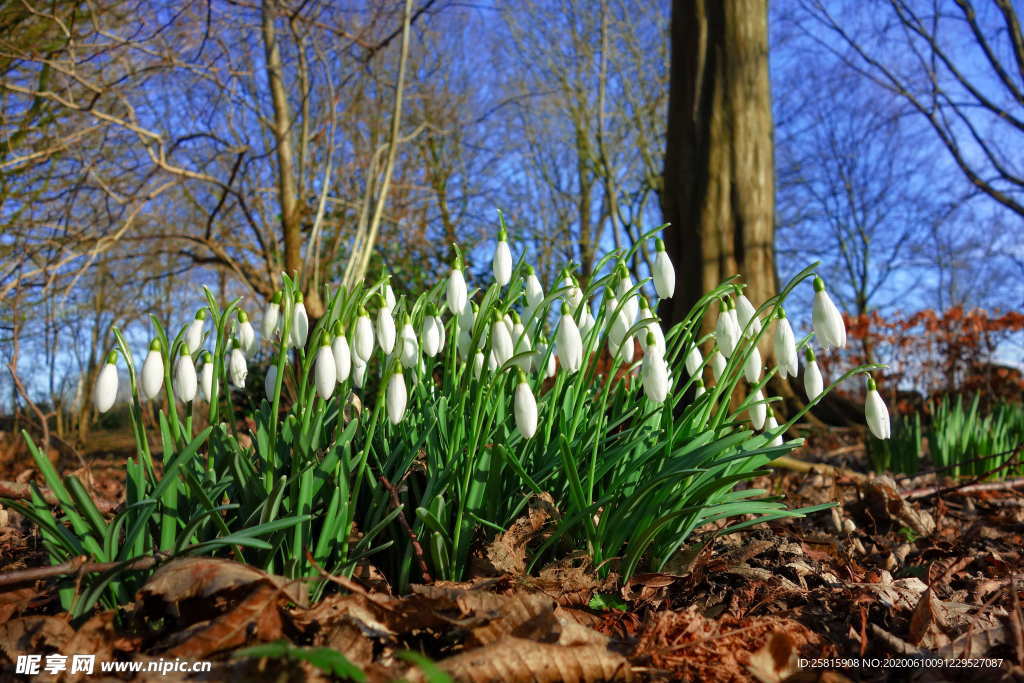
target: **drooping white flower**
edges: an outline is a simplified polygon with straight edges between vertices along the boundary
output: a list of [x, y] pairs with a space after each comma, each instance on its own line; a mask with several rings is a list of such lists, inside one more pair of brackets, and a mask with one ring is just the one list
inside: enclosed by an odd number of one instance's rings
[[246, 355], [250, 355], [255, 345], [255, 331], [245, 311], [239, 309], [237, 313], [238, 329], [238, 336], [241, 348]]
[[825, 290], [824, 281], [819, 277], [815, 277], [813, 284], [815, 292], [812, 310], [813, 325], [816, 336], [825, 349], [831, 347], [844, 348], [846, 344], [846, 330], [842, 315]]
[[583, 300], [583, 293], [575, 278], [571, 273], [569, 269], [565, 269], [560, 286], [568, 289], [563, 294], [564, 300], [570, 304], [570, 308], [573, 313], [578, 309]]
[[300, 292], [296, 292], [295, 299], [290, 339], [292, 346], [299, 349], [304, 348], [308, 337], [309, 325], [308, 315]]
[[563, 302], [562, 313], [559, 323], [556, 339], [556, 347], [559, 363], [568, 373], [574, 373], [582, 367], [583, 353], [582, 340], [580, 332], [567, 304]]
[[111, 351], [97, 376], [93, 391], [93, 400], [96, 411], [101, 414], [107, 412], [113, 405], [117, 397], [118, 383], [118, 372], [116, 364], [117, 355], [116, 351]]
[[205, 351], [202, 358], [203, 362], [200, 377], [200, 388], [203, 400], [209, 403], [212, 399], [212, 393], [214, 374], [214, 366], [212, 353]]
[[361, 361], [364, 366], [368, 363], [372, 354], [374, 346], [374, 335], [373, 326], [365, 308], [361, 308], [359, 315], [356, 321], [353, 342], [353, 349], [355, 357]]
[[541, 342], [537, 345], [533, 363], [538, 369], [542, 369], [545, 379], [553, 377], [556, 373], [557, 369], [557, 361], [556, 353], [552, 352], [549, 356], [548, 351], [549, 346], [547, 338], [543, 338]]
[[585, 305], [580, 308], [578, 327], [582, 338], [586, 338], [593, 329], [596, 324], [596, 320], [592, 314], [589, 305]]
[[233, 386], [238, 389], [244, 389], [247, 372], [247, 365], [245, 357], [241, 350], [236, 340], [230, 355], [229, 366], [229, 377]]
[[278, 370], [276, 365], [269, 366], [266, 374], [264, 383], [265, 393], [268, 402], [273, 402], [274, 395], [276, 388], [277, 370]]
[[527, 301], [527, 312], [526, 319], [529, 320], [536, 313], [544, 298], [544, 294], [542, 286], [534, 271], [532, 266], [527, 265], [527, 274], [525, 284], [525, 293]]
[[396, 305], [396, 297], [389, 281], [384, 288], [384, 302], [389, 311], [393, 312]]
[[514, 405], [514, 415], [517, 428], [524, 439], [530, 439], [536, 433], [538, 417], [536, 401], [534, 394], [528, 383], [524, 372], [519, 369], [519, 377], [515, 392]]
[[813, 401], [823, 393], [823, 379], [812, 349], [808, 347], [805, 351], [804, 380], [804, 387], [808, 400]]
[[399, 345], [399, 358], [403, 367], [410, 369], [416, 366], [419, 359], [419, 344], [415, 330], [408, 315], [407, 315], [403, 324], [400, 336]]
[[479, 380], [486, 361], [484, 354], [480, 351], [478, 351], [474, 354], [473, 363], [473, 371], [475, 379]]
[[488, 354], [487, 361], [487, 368], [489, 372], [493, 373], [498, 367], [498, 363], [493, 349], [491, 349]]
[[670, 298], [674, 295], [675, 281], [675, 271], [671, 260], [666, 252], [663, 240], [657, 238], [656, 243], [656, 256], [652, 271], [655, 287], [659, 298], [664, 299]]
[[202, 308], [197, 311], [194, 319], [190, 324], [185, 335], [185, 341], [189, 354], [194, 354], [201, 346], [206, 314], [206, 309]]
[[[517, 313], [513, 311], [512, 315], [513, 321], [513, 328], [511, 337], [513, 342], [513, 356], [528, 353], [531, 349], [531, 341], [520, 318]], [[530, 355], [526, 355], [519, 358], [516, 362], [517, 367], [526, 372], [530, 372], [532, 363]]]
[[760, 380], [762, 361], [760, 352], [757, 346], [754, 345], [750, 354], [747, 358], [744, 365], [744, 373], [747, 381], [752, 384], [756, 383]]
[[500, 287], [506, 286], [509, 282], [511, 278], [513, 264], [511, 251], [507, 241], [507, 234], [505, 230], [501, 228], [499, 234], [492, 261], [493, 272], [495, 280]]
[[314, 368], [315, 383], [318, 395], [324, 400], [330, 399], [337, 381], [337, 369], [332, 348], [328, 345], [326, 335], [321, 338], [321, 345], [317, 353]]
[[[661, 403], [666, 399], [671, 384], [671, 380], [666, 362], [660, 353], [655, 351], [644, 356], [641, 372], [643, 386], [648, 399], [655, 403]], [[648, 344], [653, 344], [653, 340], [649, 339]]]
[[[764, 428], [764, 431], [770, 433], [775, 432], [779, 427], [778, 423], [770, 407], [768, 409], [768, 413]], [[777, 446], [781, 446], [783, 442], [781, 432], [777, 434], [770, 440], [769, 445], [774, 447]]]
[[393, 425], [399, 424], [402, 420], [405, 413], [407, 401], [407, 390], [403, 373], [397, 370], [391, 374], [386, 391], [386, 405], [389, 422]]
[[457, 341], [457, 347], [461, 360], [466, 361], [472, 344], [473, 330], [476, 314], [476, 305], [467, 300], [459, 318], [459, 329]]
[[779, 367], [779, 376], [784, 379], [788, 376], [796, 377], [798, 373], [798, 362], [795, 336], [784, 310], [780, 308], [775, 326], [773, 338], [773, 348], [775, 357]]
[[164, 379], [164, 367], [160, 339], [155, 339], [150, 344], [149, 351], [144, 361], [141, 376], [141, 388], [146, 399], [153, 399], [160, 393]]
[[394, 348], [396, 340], [396, 328], [393, 316], [390, 309], [387, 308], [386, 303], [382, 298], [376, 321], [376, 333], [378, 343], [385, 354], [391, 354]]
[[741, 331], [745, 336], [752, 339], [761, 331], [761, 322], [756, 313], [756, 309], [745, 295], [742, 292], [738, 294], [736, 301], [736, 309], [737, 321]]
[[449, 275], [446, 293], [446, 299], [449, 310], [454, 315], [459, 315], [463, 313], [467, 302], [468, 295], [466, 282], [461, 269], [460, 261], [457, 259], [455, 265]]
[[738, 325], [730, 313], [731, 309], [730, 305], [727, 299], [723, 299], [720, 304], [721, 308], [716, 323], [714, 334], [717, 345], [723, 356], [727, 358], [731, 356], [739, 340], [740, 333]]
[[607, 333], [609, 340], [610, 348], [619, 346], [630, 326], [626, 319], [624, 312], [625, 305], [620, 303], [618, 299], [614, 294], [609, 294], [607, 301], [606, 317], [608, 316], [608, 324]]
[[368, 364], [357, 355], [353, 355], [352, 374], [352, 380], [355, 387], [359, 388], [363, 388], [365, 382]]
[[684, 363], [687, 371], [691, 377], [697, 374], [700, 370], [703, 363], [703, 358], [699, 348], [695, 343], [687, 353]]
[[263, 337], [268, 340], [272, 339], [273, 335], [277, 332], [280, 320], [280, 303], [283, 295], [281, 291], [276, 291], [268, 303], [264, 313], [262, 328]]
[[767, 415], [766, 405], [764, 402], [764, 397], [762, 392], [759, 388], [751, 396], [752, 403], [749, 408], [748, 411], [752, 426], [757, 430], [761, 430], [764, 426]]
[[865, 413], [867, 425], [874, 436], [879, 439], [889, 439], [891, 435], [891, 429], [889, 413], [886, 405], [879, 393], [874, 379], [868, 376], [867, 385], [867, 394], [865, 404]]
[[[654, 334], [655, 340], [655, 346], [661, 353], [664, 356], [667, 352], [664, 335], [660, 322], [652, 319], [638, 336], [642, 348], [647, 352], [647, 333]], [[649, 318], [656, 317], [650, 308], [645, 297], [640, 297], [640, 307], [639, 318]]]
[[726, 368], [727, 360], [717, 348], [712, 355], [710, 363], [715, 381], [719, 381]]
[[635, 323], [639, 309], [639, 304], [636, 294], [629, 294], [630, 290], [634, 287], [634, 284], [628, 270], [625, 266], [620, 266], [620, 276], [617, 288], [617, 296], [622, 303], [622, 315], [627, 329]]
[[349, 344], [342, 325], [340, 321], [336, 321], [333, 331], [334, 333], [334, 338], [331, 349], [334, 357], [336, 373], [336, 378], [338, 383], [345, 382], [349, 377], [351, 370], [351, 352]]
[[443, 341], [444, 329], [439, 317], [432, 312], [424, 317], [421, 334], [423, 351], [427, 356], [432, 358], [440, 352], [443, 346]]
[[186, 403], [190, 402], [195, 398], [198, 387], [198, 381], [194, 363], [189, 353], [187, 348], [182, 348], [181, 354], [176, 362], [175, 371], [173, 379], [173, 389], [176, 397]]
[[491, 327], [491, 345], [490, 349], [493, 354], [498, 367], [502, 366], [513, 354], [513, 344], [509, 327], [503, 317], [495, 313], [494, 320]]

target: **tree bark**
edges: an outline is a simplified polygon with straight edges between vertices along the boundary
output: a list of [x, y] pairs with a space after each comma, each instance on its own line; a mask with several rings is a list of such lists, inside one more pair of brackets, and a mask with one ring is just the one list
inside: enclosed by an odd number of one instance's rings
[[[671, 31], [672, 46], [667, 141], [661, 202], [664, 219], [673, 225], [665, 233], [666, 248], [676, 267], [678, 278], [676, 295], [662, 304], [661, 314], [668, 326], [682, 320], [696, 301], [723, 280], [737, 273], [743, 276], [747, 295], [757, 306], [777, 291], [773, 254], [774, 228], [774, 172], [771, 105], [768, 65], [767, 0], [673, 0]], [[713, 324], [713, 316], [709, 316], [704, 325]]]

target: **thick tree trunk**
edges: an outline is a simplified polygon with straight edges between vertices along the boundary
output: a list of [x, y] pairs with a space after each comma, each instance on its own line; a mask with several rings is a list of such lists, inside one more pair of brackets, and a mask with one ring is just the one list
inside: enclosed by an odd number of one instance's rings
[[[702, 295], [737, 272], [748, 286], [747, 295], [756, 306], [775, 293], [777, 286], [773, 257], [774, 198], [772, 121], [768, 65], [767, 0], [673, 0], [671, 30], [672, 46], [667, 141], [661, 202], [664, 218], [672, 224], [665, 234], [666, 249], [675, 263], [679, 279], [675, 297], [664, 303], [660, 313], [668, 326], [681, 320]], [[704, 321], [713, 324], [713, 314]]]

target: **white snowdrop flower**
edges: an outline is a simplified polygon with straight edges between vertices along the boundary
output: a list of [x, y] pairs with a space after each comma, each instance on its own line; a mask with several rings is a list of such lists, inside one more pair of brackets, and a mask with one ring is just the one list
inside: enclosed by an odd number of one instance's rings
[[445, 347], [446, 341], [446, 331], [445, 326], [440, 316], [436, 314], [432, 316], [435, 322], [435, 325], [440, 338], [438, 348], [438, 352], [442, 351]]
[[423, 351], [429, 357], [434, 357], [441, 351], [443, 344], [444, 327], [439, 318], [432, 311], [424, 317], [421, 334]]
[[543, 368], [544, 379], [553, 377], [556, 373], [557, 369], [557, 364], [556, 355], [554, 352], [548, 355], [548, 350], [549, 346], [546, 338], [537, 346], [534, 358], [534, 364], [538, 369]]
[[[631, 364], [635, 358], [636, 348], [635, 341], [633, 336], [628, 336], [619, 347], [619, 358], [626, 364]], [[657, 353], [658, 355], [662, 355], [660, 351], [656, 347], [652, 347], [652, 353]], [[653, 333], [649, 333], [649, 337], [654, 337]]]
[[484, 355], [481, 351], [477, 351], [474, 355], [473, 362], [473, 371], [475, 379], [479, 380], [485, 364], [486, 360]]
[[812, 309], [812, 317], [814, 330], [818, 339], [825, 349], [831, 347], [844, 348], [846, 344], [846, 333], [845, 324], [841, 314], [825, 290], [824, 281], [819, 277], [815, 277], [813, 285], [815, 293]]
[[194, 319], [190, 324], [185, 335], [185, 341], [189, 354], [195, 353], [201, 347], [206, 314], [206, 309], [202, 308], [197, 311]]
[[720, 379], [726, 368], [727, 361], [720, 351], [716, 348], [711, 358], [710, 363], [715, 381]]
[[767, 407], [764, 401], [763, 392], [759, 389], [754, 392], [751, 396], [752, 403], [748, 410], [748, 412], [753, 428], [760, 431], [764, 427], [767, 415]]
[[487, 363], [487, 368], [489, 372], [493, 373], [498, 367], [498, 362], [495, 356], [494, 350], [492, 349], [488, 352]]
[[353, 346], [354, 356], [360, 360], [364, 366], [368, 363], [372, 354], [374, 346], [374, 334], [373, 327], [368, 314], [365, 308], [361, 308], [359, 315], [356, 321], [353, 342]]
[[639, 304], [636, 294], [629, 294], [629, 291], [633, 288], [634, 284], [628, 270], [625, 266], [621, 266], [617, 290], [617, 296], [619, 300], [624, 302], [622, 306], [622, 315], [627, 329], [635, 323], [639, 310]]
[[101, 414], [107, 412], [113, 405], [117, 397], [118, 385], [118, 372], [116, 364], [117, 355], [116, 351], [111, 351], [107, 357], [106, 361], [98, 374], [93, 390], [93, 401], [96, 411]]
[[[777, 430], [779, 426], [777, 421], [770, 407], [769, 407], [766, 421], [764, 427], [764, 432], [771, 433]], [[781, 446], [784, 441], [780, 432], [770, 439], [769, 446], [775, 447]]]
[[145, 399], [153, 399], [160, 393], [164, 379], [164, 365], [161, 350], [161, 342], [155, 338], [150, 344], [149, 351], [144, 361], [141, 374], [141, 386]]
[[236, 340], [230, 355], [229, 366], [229, 377], [233, 386], [238, 389], [244, 389], [247, 372], [247, 365], [245, 357], [241, 350]]
[[[663, 330], [659, 321], [653, 320], [646, 325], [644, 332], [639, 335], [639, 340], [644, 351], [647, 351], [646, 339], [648, 332], [654, 334], [655, 340], [655, 346], [661, 353], [664, 357], [667, 351]], [[646, 298], [640, 297], [640, 307], [639, 318], [649, 318], [656, 317], [648, 305]]]
[[198, 387], [198, 380], [194, 363], [189, 353], [187, 348], [182, 348], [181, 354], [176, 362], [175, 371], [173, 379], [173, 389], [176, 397], [186, 403], [190, 402], [195, 398]]
[[868, 376], [867, 383], [867, 394], [865, 404], [865, 411], [866, 421], [871, 432], [877, 439], [889, 439], [891, 435], [891, 429], [889, 413], [886, 405], [877, 390], [876, 381]]
[[738, 325], [742, 333], [747, 337], [752, 339], [761, 331], [761, 322], [756, 313], [756, 309], [744, 294], [740, 292], [737, 297], [736, 302], [736, 312]]
[[527, 274], [525, 284], [525, 292], [527, 303], [528, 319], [535, 313], [543, 301], [544, 295], [542, 286], [534, 271], [532, 266], [527, 265]]
[[353, 356], [352, 371], [352, 380], [355, 387], [359, 388], [363, 388], [365, 381], [368, 366], [366, 362], [359, 357], [357, 353]]
[[525, 373], [519, 369], [519, 377], [515, 392], [514, 405], [514, 415], [517, 428], [524, 439], [530, 439], [536, 432], [537, 428], [538, 414], [535, 396], [527, 381]]
[[454, 315], [458, 315], [462, 314], [466, 305], [468, 297], [467, 285], [461, 269], [461, 261], [456, 258], [456, 263], [449, 275], [446, 293], [446, 299], [449, 310]]
[[295, 297], [293, 316], [290, 338], [292, 346], [299, 349], [304, 348], [308, 337], [309, 327], [309, 321], [307, 312], [300, 292], [296, 292]]
[[762, 367], [762, 358], [758, 347], [754, 344], [753, 348], [744, 365], [744, 372], [746, 380], [752, 384], [756, 383], [760, 380]]
[[567, 304], [563, 302], [562, 311], [556, 338], [556, 347], [559, 363], [568, 373], [574, 373], [582, 367], [583, 355], [582, 341], [580, 332]]
[[336, 321], [333, 328], [334, 338], [331, 348], [335, 363], [336, 379], [338, 383], [345, 382], [349, 377], [351, 370], [351, 350], [341, 322]]
[[571, 312], [575, 312], [579, 307], [583, 300], [583, 294], [574, 277], [567, 268], [563, 273], [563, 277], [560, 286], [569, 289], [563, 293], [564, 300], [570, 304]]
[[823, 391], [823, 378], [813, 352], [809, 347], [805, 351], [804, 382], [804, 387], [808, 400], [812, 401], [819, 397]]
[[255, 345], [255, 331], [245, 311], [239, 309], [237, 313], [238, 329], [238, 336], [241, 348], [246, 355], [250, 355]]
[[404, 368], [410, 369], [415, 367], [419, 359], [419, 344], [416, 333], [409, 316], [406, 316], [400, 335], [399, 346], [399, 359]]
[[697, 379], [695, 383], [695, 400], [698, 399], [706, 393], [706, 390], [703, 382], [701, 379]]
[[318, 395], [324, 400], [330, 399], [337, 381], [337, 368], [334, 359], [334, 355], [325, 335], [321, 339], [321, 344], [316, 356], [314, 368], [315, 383]]
[[514, 331], [514, 322], [512, 318], [510, 313], [505, 313], [502, 319], [508, 331], [511, 339]]
[[664, 299], [670, 298], [674, 295], [675, 281], [675, 271], [671, 260], [666, 252], [663, 240], [657, 238], [656, 243], [656, 256], [652, 271], [652, 275], [654, 280], [656, 291], [659, 298]]
[[278, 331], [280, 320], [280, 303], [283, 295], [281, 291], [276, 291], [268, 303], [264, 313], [262, 328], [263, 337], [268, 340], [272, 339], [273, 335]]
[[384, 302], [389, 311], [393, 312], [396, 305], [396, 298], [392, 287], [388, 281], [384, 288]]
[[720, 304], [721, 308], [716, 323], [714, 334], [718, 347], [722, 354], [727, 358], [731, 356], [739, 340], [739, 332], [737, 323], [733, 318], [730, 312], [731, 309], [728, 300], [723, 299]]
[[471, 302], [467, 301], [459, 318], [459, 331], [457, 341], [457, 347], [461, 359], [465, 361], [472, 345], [473, 327], [475, 323], [476, 311], [476, 306]]
[[200, 377], [200, 388], [203, 400], [209, 403], [212, 399], [212, 393], [214, 374], [214, 364], [212, 355], [209, 351], [205, 351], [202, 358], [203, 362]]
[[[667, 398], [671, 382], [666, 362], [659, 352], [645, 354], [643, 361], [641, 373], [643, 386], [648, 399], [655, 403], [661, 403]], [[653, 340], [649, 338], [648, 345], [653, 344]]]
[[386, 405], [389, 422], [393, 425], [399, 424], [402, 420], [405, 413], [407, 401], [407, 391], [404, 376], [402, 372], [396, 371], [391, 374], [386, 391]]
[[596, 324], [596, 320], [592, 314], [589, 305], [585, 305], [581, 307], [579, 316], [578, 327], [582, 338], [587, 337]]
[[773, 338], [773, 347], [775, 358], [778, 363], [780, 377], [785, 378], [789, 376], [796, 377], [798, 373], [798, 362], [795, 336], [784, 310], [780, 307], [775, 327]]
[[509, 282], [511, 278], [513, 264], [511, 251], [507, 241], [507, 233], [504, 229], [500, 229], [498, 239], [492, 261], [493, 272], [495, 280], [500, 287], [506, 286]]
[[[513, 329], [512, 333], [513, 347], [513, 355], [519, 355], [530, 351], [531, 345], [530, 339], [520, 318], [517, 313], [513, 312]], [[516, 366], [525, 372], [531, 372], [531, 356], [527, 355], [520, 358], [516, 361]]]
[[386, 302], [382, 299], [376, 322], [376, 333], [378, 343], [385, 354], [391, 354], [394, 348], [397, 334], [394, 319], [391, 312], [386, 306]]
[[626, 319], [624, 311], [625, 305], [621, 304], [615, 295], [612, 294], [608, 297], [606, 314], [609, 320], [608, 324], [607, 333], [610, 341], [616, 348], [621, 342], [630, 326]]
[[695, 343], [687, 353], [684, 363], [687, 371], [691, 377], [697, 374], [700, 370], [703, 363], [703, 358], [699, 348]]
[[495, 313], [494, 320], [491, 327], [491, 351], [493, 354], [496, 362], [499, 367], [509, 360], [513, 354], [513, 344], [509, 327], [510, 327], [501, 316]]
[[276, 365], [271, 365], [268, 368], [265, 378], [264, 387], [267, 400], [271, 403], [273, 402], [274, 395], [276, 388], [277, 373], [278, 369]]

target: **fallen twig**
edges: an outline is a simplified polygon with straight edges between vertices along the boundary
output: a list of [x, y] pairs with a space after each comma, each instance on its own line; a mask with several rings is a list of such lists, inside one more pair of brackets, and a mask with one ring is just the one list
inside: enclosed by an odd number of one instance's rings
[[903, 492], [902, 496], [906, 499], [913, 500], [951, 493], [969, 494], [974, 493], [1011, 490], [1024, 487], [1024, 478], [1020, 478], [998, 482], [976, 483], [968, 482], [963, 484], [946, 487], [939, 486], [929, 487]]
[[837, 467], [822, 463], [812, 463], [788, 456], [782, 456], [772, 461], [769, 465], [796, 472], [805, 473], [816, 472], [832, 476], [841, 477], [847, 477], [859, 481], [867, 480], [867, 475], [844, 468]]
[[65, 575], [103, 572], [117, 568], [128, 570], [148, 569], [170, 556], [166, 554], [159, 554], [121, 562], [105, 562], [101, 563], [89, 562], [87, 556], [80, 556], [58, 565], [5, 572], [0, 574], [0, 586], [7, 586], [47, 579]]

